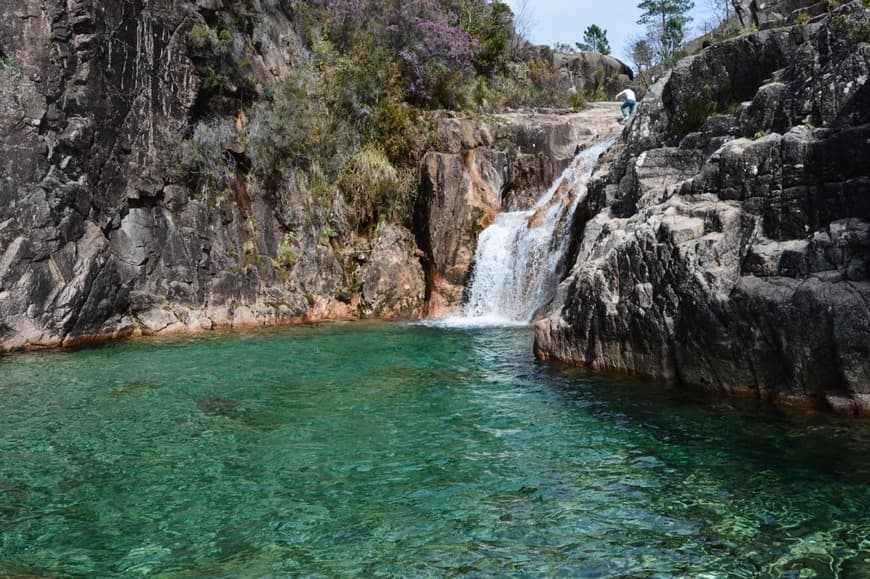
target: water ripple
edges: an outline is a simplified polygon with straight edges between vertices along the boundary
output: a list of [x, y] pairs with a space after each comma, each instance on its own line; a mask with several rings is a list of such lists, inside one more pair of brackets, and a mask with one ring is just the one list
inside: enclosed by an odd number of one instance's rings
[[867, 425], [835, 419], [785, 416], [750, 403], [709, 404], [676, 390], [539, 363], [532, 358], [530, 328], [450, 328], [419, 325], [337, 324], [212, 337], [134, 342], [90, 350], [10, 356], [0, 366], [4, 411], [0, 416], [0, 575], [331, 576], [690, 576], [695, 577], [870, 576], [870, 438]]

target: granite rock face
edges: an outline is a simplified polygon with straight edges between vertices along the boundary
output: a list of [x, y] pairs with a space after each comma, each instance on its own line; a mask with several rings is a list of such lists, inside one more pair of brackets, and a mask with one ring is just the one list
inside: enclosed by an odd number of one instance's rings
[[768, 29], [711, 47], [681, 63], [655, 86], [642, 102], [607, 176], [593, 184], [585, 206], [578, 213], [578, 258], [547, 316], [536, 324], [536, 353], [539, 357], [665, 379], [686, 385], [758, 396], [785, 402], [819, 402], [843, 412], [870, 412], [870, 54], [870, 10], [853, 1], [804, 25]]
[[[0, 350], [57, 346], [121, 335], [192, 331], [361, 315], [351, 293], [358, 268], [346, 268], [339, 246], [351, 238], [341, 197], [313, 204], [308, 184], [292, 177], [269, 189], [238, 171], [225, 195], [202, 197], [174, 175], [172, 155], [180, 136], [202, 118], [203, 85], [189, 47], [189, 34], [224, 7], [224, 1], [128, 0], [8, 0], [0, 26], [0, 180]], [[247, 37], [233, 40], [248, 51], [245, 57], [251, 77], [267, 82], [283, 77], [291, 67], [290, 54], [301, 49], [288, 16], [274, 3], [264, 3], [262, 11], [250, 16]], [[229, 134], [223, 155], [243, 154], [239, 137], [247, 119], [242, 115], [224, 122]], [[408, 264], [410, 274], [420, 278], [401, 302], [401, 311], [411, 313], [423, 306], [417, 285], [424, 282], [419, 265]], [[379, 306], [384, 316], [399, 315], [386, 304]]]
[[[593, 132], [572, 117], [516, 115], [481, 124], [445, 116], [441, 128], [442, 151], [429, 153], [423, 165], [424, 199], [417, 214], [423, 218], [415, 232], [394, 224], [359, 232], [340, 193], [316, 191], [303, 174], [288, 171], [274, 184], [246, 172], [243, 162], [231, 163], [225, 186], [204, 192], [177, 171], [176, 153], [182, 138], [206, 129], [221, 158], [245, 160], [245, 131], [256, 122], [257, 106], [216, 113], [210, 106], [210, 86], [194, 38], [218, 27], [232, 5], [224, 0], [117, 0], [8, 0], [0, 26], [0, 300], [0, 350], [59, 346], [128, 335], [191, 332], [337, 318], [421, 318], [442, 293], [450, 305], [458, 304], [479, 231], [504, 203], [525, 204], [551, 182]], [[295, 32], [287, 3], [263, 2], [258, 9], [233, 16], [245, 20], [231, 32], [231, 45], [245, 65], [247, 88], [226, 75], [223, 92], [238, 90], [236, 102], [249, 103], [255, 82], [268, 87], [292, 71], [291, 57], [307, 50]]]
[[[161, 178], [160, 151], [167, 147], [167, 134], [182, 125], [197, 95], [198, 81], [191, 63], [185, 56], [183, 32], [191, 14], [184, 6], [171, 2], [65, 2], [11, 1], [0, 24], [0, 49], [7, 59], [0, 98], [0, 123], [3, 127], [3, 173], [0, 187], [0, 311], [5, 347], [54, 344], [86, 334], [123, 332], [130, 324], [131, 293], [141, 272], [157, 266], [152, 255], [159, 244], [181, 253], [200, 240], [181, 241], [166, 221], [170, 218], [161, 206], [165, 184]], [[150, 233], [160, 227], [162, 236]]]
[[774, 0], [770, 1], [748, 0], [732, 0], [735, 11], [743, 26], [761, 29], [782, 25], [784, 23], [793, 23], [800, 14], [817, 15], [824, 13], [828, 7], [828, 3], [824, 1], [792, 0]]
[[394, 225], [380, 224], [369, 259], [362, 274], [361, 309], [363, 316], [384, 319], [397, 318], [406, 319], [423, 317], [424, 311], [426, 289], [422, 266], [420, 261], [421, 253], [417, 248], [412, 232]]

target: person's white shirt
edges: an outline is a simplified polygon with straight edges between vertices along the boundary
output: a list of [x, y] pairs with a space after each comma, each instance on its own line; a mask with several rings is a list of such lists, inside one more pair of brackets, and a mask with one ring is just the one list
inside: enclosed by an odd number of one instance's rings
[[625, 89], [616, 95], [615, 98], [618, 99], [624, 95], [626, 100], [637, 101], [636, 96], [634, 92], [630, 89]]

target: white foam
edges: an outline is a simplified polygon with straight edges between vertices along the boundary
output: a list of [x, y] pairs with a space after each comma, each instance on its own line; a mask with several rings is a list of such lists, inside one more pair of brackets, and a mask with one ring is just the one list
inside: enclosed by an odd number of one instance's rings
[[530, 324], [526, 321], [518, 321], [495, 315], [489, 316], [468, 317], [462, 314], [458, 314], [419, 322], [423, 325], [434, 327], [453, 329], [472, 329], [481, 328], [504, 327], [508, 328], [519, 327], [526, 327]]

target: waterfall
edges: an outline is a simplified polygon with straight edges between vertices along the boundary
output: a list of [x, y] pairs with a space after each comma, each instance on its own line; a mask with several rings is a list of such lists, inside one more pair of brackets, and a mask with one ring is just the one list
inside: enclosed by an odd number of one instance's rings
[[541, 196], [531, 210], [500, 213], [492, 224], [481, 233], [476, 251], [472, 278], [467, 291], [468, 296], [461, 320], [468, 325], [529, 324], [540, 309], [552, 300], [565, 266], [564, 262], [570, 239], [568, 231], [574, 212], [587, 193], [586, 185], [599, 158], [613, 143], [612, 139], [588, 148], [577, 155], [571, 164], [546, 193]]

